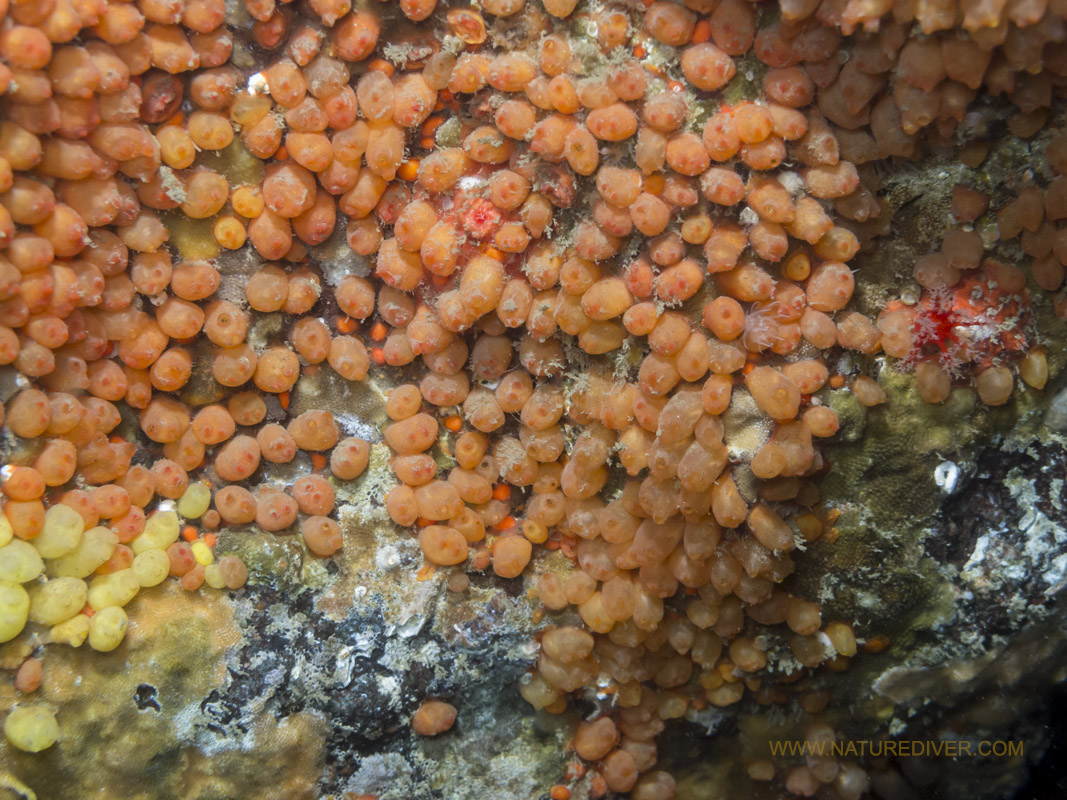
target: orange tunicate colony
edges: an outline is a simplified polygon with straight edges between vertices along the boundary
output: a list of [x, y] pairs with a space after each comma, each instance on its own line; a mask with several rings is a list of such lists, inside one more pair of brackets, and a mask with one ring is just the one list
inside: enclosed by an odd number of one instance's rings
[[[562, 712], [570, 694], [609, 681], [615, 710], [578, 727], [574, 749], [599, 769], [606, 788], [646, 800], [672, 798], [674, 779], [653, 767], [664, 720], [753, 695], [761, 703], [786, 703], [801, 669], [844, 668], [857, 649], [851, 627], [780, 586], [794, 570], [794, 541], [834, 540], [814, 479], [826, 467], [816, 440], [836, 434], [838, 417], [821, 399], [831, 376], [822, 355], [831, 348], [906, 358], [914, 348], [915, 311], [891, 306], [877, 322], [849, 308], [856, 281], [849, 263], [884, 219], [874, 161], [917, 155], [923, 140], [946, 144], [980, 89], [1016, 104], [1012, 133], [1032, 137], [1067, 75], [1063, 3], [781, 2], [781, 19], [756, 30], [757, 6], [743, 0], [653, 0], [641, 13], [622, 3], [588, 11], [601, 57], [584, 62], [571, 47], [573, 0], [483, 2], [482, 12], [415, 0], [356, 10], [348, 0], [311, 1], [311, 25], [271, 1], [245, 0], [263, 70], [253, 77], [230, 60], [234, 37], [223, 1], [63, 3], [51, 15], [22, 2], [0, 10], [0, 358], [26, 379], [0, 415], [10, 432], [41, 447], [3, 475], [4, 515], [15, 537], [33, 541], [45, 527], [46, 504], [61, 503], [113, 533], [96, 573], [126, 569], [160, 500], [176, 500], [208, 528], [221, 524], [300, 533], [312, 554], [327, 557], [345, 545], [334, 490], [368, 468], [369, 442], [345, 436], [328, 409], [268, 418], [264, 395], [284, 410], [302, 375], [324, 368], [355, 382], [384, 367], [416, 366], [389, 392], [383, 436], [397, 480], [383, 504], [396, 525], [412, 528], [427, 562], [520, 577], [542, 549], [562, 550], [572, 568], [539, 575], [536, 596], [553, 615], [573, 606], [585, 627], [551, 626], [521, 694], [536, 708]], [[1046, 147], [1053, 181], [1026, 187], [996, 213], [1002, 239], [1020, 236], [1037, 285], [1059, 293], [1067, 260], [1067, 139]], [[946, 292], [974, 269], [1003, 292], [1022, 292], [1018, 269], [986, 260], [971, 223], [989, 207], [980, 191], [958, 186], [943, 249], [915, 266], [924, 288]], [[263, 263], [238, 296], [221, 297], [218, 265], [175, 257], [167, 218], [206, 219], [219, 248], [252, 248]], [[195, 532], [167, 547], [171, 573], [187, 588], [241, 586], [248, 572], [232, 555], [214, 562]], [[792, 793], [857, 797], [867, 778], [856, 764], [800, 766], [781, 776]], [[325, 272], [315, 247], [338, 235], [372, 267], [370, 276]], [[232, 185], [211, 154], [234, 147], [265, 162], [262, 183]], [[1010, 396], [1014, 372], [991, 359], [976, 378], [980, 396], [992, 405]], [[763, 628], [787, 630], [797, 672], [768, 673]], [[766, 69], [756, 95], [727, 104], [741, 58], [753, 53]], [[260, 467], [291, 462], [305, 450], [315, 470], [289, 486], [262, 483]], [[935, 360], [915, 359], [922, 396], [942, 400], [952, 381]], [[430, 700], [412, 719], [416, 731], [432, 736], [452, 724], [452, 706]], [[763, 421], [756, 444], [731, 441], [725, 421], [738, 405]], [[1042, 351], [1019, 341], [1021, 377], [1038, 389], [1048, 375]], [[180, 399], [203, 358], [216, 385], [203, 404]], [[412, 41], [401, 56], [375, 57], [385, 23]], [[878, 382], [856, 373], [848, 387], [865, 406], [886, 401]], [[249, 336], [264, 313], [285, 316], [283, 337]], [[803, 710], [816, 715], [827, 702], [818, 692], [796, 689]], [[133, 424], [149, 445], [149, 466], [134, 465]], [[206, 501], [184, 503], [191, 490], [211, 485]], [[748, 773], [767, 781], [775, 767], [759, 762]], [[697, 125], [696, 102], [714, 111]], [[463, 50], [441, 48], [447, 33]]]

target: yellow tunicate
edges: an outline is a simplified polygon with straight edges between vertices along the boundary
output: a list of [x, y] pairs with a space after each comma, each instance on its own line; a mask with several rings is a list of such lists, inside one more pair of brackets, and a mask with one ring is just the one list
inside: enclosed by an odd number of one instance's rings
[[97, 611], [110, 607], [124, 606], [136, 596], [141, 586], [139, 578], [132, 568], [128, 568], [94, 578], [89, 588], [88, 595], [88, 601], [91, 607]]
[[206, 583], [212, 588], [217, 589], [222, 589], [226, 587], [225, 581], [222, 576], [221, 571], [218, 564], [212, 563], [205, 567], [205, 574], [204, 578]]
[[177, 510], [179, 515], [187, 519], [199, 519], [208, 510], [211, 500], [211, 493], [210, 488], [206, 482], [200, 481], [189, 485], [185, 492], [177, 502]]
[[58, 558], [67, 554], [74, 550], [81, 540], [84, 530], [84, 521], [80, 514], [71, 507], [63, 504], [55, 504], [47, 510], [42, 531], [32, 542], [42, 558], [49, 559]]
[[59, 728], [53, 712], [44, 705], [34, 705], [30, 706], [21, 706], [14, 708], [4, 721], [4, 733], [9, 742], [17, 749], [33, 753], [40, 752], [52, 746], [59, 737]]
[[170, 560], [165, 551], [157, 549], [149, 549], [138, 555], [134, 559], [131, 567], [138, 579], [141, 587], [151, 587], [160, 584], [168, 576], [170, 569]]
[[29, 617], [32, 621], [49, 626], [55, 625], [73, 617], [85, 606], [88, 594], [88, 587], [82, 579], [71, 577], [59, 577], [30, 588], [30, 608]]
[[199, 564], [206, 566], [212, 564], [214, 560], [213, 553], [206, 543], [201, 540], [197, 540], [191, 544], [191, 550], [194, 557]]
[[118, 543], [118, 537], [114, 531], [102, 526], [97, 526], [85, 532], [77, 547], [69, 553], [57, 559], [49, 561], [47, 565], [47, 572], [52, 576], [83, 578], [88, 577], [111, 557]]
[[1, 548], [8, 544], [13, 537], [13, 530], [11, 525], [4, 514], [0, 512], [0, 548]]
[[28, 618], [30, 603], [29, 595], [20, 584], [0, 581], [0, 643], [9, 641], [19, 634], [24, 627]]
[[128, 624], [128, 618], [123, 608], [112, 606], [102, 610], [89, 619], [89, 631], [88, 640], [91, 648], [101, 652], [108, 652], [118, 647], [125, 635]]
[[13, 583], [25, 583], [38, 577], [44, 571], [44, 564], [37, 550], [30, 543], [20, 540], [15, 540], [0, 549], [0, 581], [5, 581]]
[[180, 531], [179, 518], [175, 511], [162, 511], [154, 514], [146, 521], [144, 530], [140, 535], [133, 539], [130, 545], [136, 555], [150, 549], [165, 549], [171, 544], [178, 540]]
[[80, 647], [88, 637], [89, 629], [89, 617], [84, 614], [79, 614], [52, 627], [50, 631], [50, 638], [52, 642], [68, 645], [72, 647]]

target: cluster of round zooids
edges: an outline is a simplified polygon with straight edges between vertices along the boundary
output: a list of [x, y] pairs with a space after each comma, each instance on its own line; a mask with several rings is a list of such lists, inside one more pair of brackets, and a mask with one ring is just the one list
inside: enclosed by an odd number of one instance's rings
[[[267, 394], [284, 410], [301, 376], [326, 366], [347, 382], [415, 363], [422, 377], [389, 392], [385, 435], [398, 483], [384, 503], [397, 525], [414, 528], [428, 563], [522, 575], [537, 545], [564, 551], [574, 569], [540, 576], [537, 595], [553, 614], [574, 606], [587, 630], [564, 624], [544, 634], [540, 661], [521, 691], [535, 707], [562, 712], [569, 694], [595, 686], [613, 698], [612, 710], [579, 727], [575, 749], [596, 768], [592, 791], [629, 791], [642, 800], [671, 797], [674, 781], [656, 765], [655, 737], [668, 719], [753, 694], [760, 703], [786, 702], [794, 695], [768, 671], [767, 632], [786, 625], [795, 682], [801, 669], [845, 668], [858, 646], [848, 623], [822, 621], [819, 606], [779, 587], [792, 572], [794, 539], [833, 541], [832, 522], [812, 478], [825, 467], [815, 441], [839, 430], [826, 393], [847, 385], [865, 407], [886, 400], [875, 380], [830, 373], [822, 357], [829, 348], [907, 355], [919, 329], [846, 311], [855, 286], [849, 263], [882, 210], [870, 161], [918, 153], [920, 137], [945, 144], [980, 87], [1020, 106], [1012, 133], [1033, 136], [1065, 77], [1063, 2], [956, 5], [787, 0], [777, 20], [757, 26], [765, 7], [740, 0], [694, 0], [578, 9], [574, 1], [486, 0], [480, 11], [416, 0], [353, 10], [349, 0], [246, 0], [244, 11], [214, 0], [0, 2], [0, 86], [0, 356], [22, 376], [6, 409], [15, 462], [4, 471], [0, 553], [0, 640], [16, 637], [28, 621], [51, 626], [51, 641], [109, 649], [122, 641], [125, 605], [140, 589], [176, 576], [186, 588], [242, 586], [247, 571], [232, 555], [215, 561], [212, 530], [223, 524], [286, 533], [297, 523], [310, 552], [327, 557], [343, 546], [332, 482], [357, 480], [368, 465], [368, 443], [342, 435], [330, 411], [314, 410], [267, 424]], [[221, 299], [218, 263], [178, 258], [168, 248], [167, 214], [208, 221], [203, 252], [251, 248], [266, 261], [237, 298]], [[795, 766], [784, 776], [789, 791], [857, 797], [866, 780], [858, 766], [831, 762]], [[316, 247], [342, 235], [352, 252], [373, 262], [373, 276], [323, 269]], [[232, 185], [214, 150], [266, 161], [262, 181]], [[261, 480], [263, 463], [288, 463], [307, 450], [315, 472], [283, 487]], [[1035, 235], [1062, 217], [1062, 202], [1045, 200], [1046, 226], [1019, 197], [1015, 219]], [[137, 446], [113, 432], [137, 411], [151, 466], [133, 462]], [[182, 395], [201, 352], [210, 352], [212, 391]], [[436, 734], [455, 718], [444, 706], [427, 706], [415, 728]], [[804, 711], [818, 715], [829, 698], [810, 688], [796, 694]], [[916, 273], [944, 285], [955, 266], [937, 263]], [[40, 664], [28, 658], [18, 687], [35, 689]], [[1057, 289], [1063, 275], [1042, 260], [1040, 286]], [[253, 335], [268, 314], [285, 319], [278, 334]], [[773, 763], [752, 762], [752, 778], [774, 778]], [[952, 239], [945, 259], [973, 244]], [[444, 455], [456, 465], [438, 478]]]

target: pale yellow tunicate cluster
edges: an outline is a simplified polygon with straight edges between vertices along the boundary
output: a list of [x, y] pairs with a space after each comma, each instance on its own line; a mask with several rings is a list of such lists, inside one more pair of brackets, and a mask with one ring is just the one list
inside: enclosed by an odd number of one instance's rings
[[48, 573], [60, 577], [69, 577], [86, 578], [107, 561], [113, 553], [118, 542], [118, 536], [111, 529], [101, 526], [96, 526], [84, 532], [81, 540], [77, 546], [67, 554], [48, 563]]
[[89, 644], [92, 649], [102, 652], [108, 652], [115, 649], [122, 641], [125, 635], [128, 624], [128, 618], [124, 610], [118, 606], [108, 606], [89, 618], [88, 635]]
[[21, 585], [0, 580], [0, 642], [8, 641], [14, 638], [24, 627], [27, 619], [30, 607], [30, 600], [28, 595]]
[[20, 584], [35, 580], [44, 570], [44, 564], [37, 550], [30, 544], [21, 540], [15, 540], [0, 549], [0, 581]]
[[88, 602], [95, 612], [114, 606], [123, 607], [135, 597], [141, 586], [141, 584], [137, 574], [132, 567], [96, 577], [90, 583], [88, 594]]
[[174, 511], [169, 510], [158, 512], [147, 519], [142, 533], [132, 540], [130, 545], [134, 553], [138, 555], [149, 549], [159, 549], [164, 550], [171, 544], [178, 540], [180, 532], [180, 524], [178, 514]]
[[[119, 540], [115, 531], [101, 525], [85, 530], [83, 517], [69, 505], [57, 504], [47, 510], [40, 535], [29, 541], [12, 537], [8, 521], [0, 514], [0, 642], [11, 641], [30, 622], [50, 627], [50, 641], [77, 647], [88, 641], [91, 648], [107, 652], [117, 647], [124, 637], [128, 620], [123, 608], [143, 589], [161, 584], [170, 575], [171, 563], [165, 548], [179, 539], [180, 519], [178, 513], [168, 507], [147, 518], [143, 532], [129, 544], [135, 554], [129, 567], [94, 574], [114, 556]], [[210, 501], [210, 488], [204, 483], [194, 484], [179, 502], [187, 519], [202, 515]], [[95, 614], [83, 613], [87, 604]]]
[[4, 723], [4, 733], [9, 742], [17, 749], [33, 753], [40, 752], [52, 746], [59, 737], [59, 728], [53, 712], [44, 705], [17, 706], [8, 715]]
[[177, 502], [177, 511], [180, 516], [188, 520], [199, 519], [206, 513], [210, 506], [212, 497], [210, 487], [206, 482], [201, 481], [191, 484]]
[[89, 590], [85, 582], [79, 578], [69, 577], [59, 577], [36, 585], [29, 590], [30, 608], [29, 618], [34, 622], [50, 626], [66, 621], [84, 609]]
[[213, 588], [220, 589], [225, 588], [226, 584], [222, 571], [217, 563], [212, 562], [205, 567], [205, 582]]
[[44, 525], [40, 534], [31, 541], [42, 558], [49, 559], [59, 558], [73, 551], [81, 541], [84, 531], [84, 520], [78, 512], [69, 506], [57, 504], [47, 510]]
[[157, 548], [144, 550], [134, 558], [131, 569], [137, 578], [141, 588], [153, 587], [163, 582], [169, 574], [170, 568], [170, 560], [165, 551]]
[[89, 617], [84, 614], [79, 614], [51, 628], [50, 635], [51, 642], [77, 647], [81, 646], [89, 636]]

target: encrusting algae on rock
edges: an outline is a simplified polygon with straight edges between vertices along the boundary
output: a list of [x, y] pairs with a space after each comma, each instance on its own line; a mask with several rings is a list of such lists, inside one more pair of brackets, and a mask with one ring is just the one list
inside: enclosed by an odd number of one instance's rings
[[[995, 435], [1058, 437], [1053, 395], [1061, 383], [1067, 261], [1066, 7], [1062, 1], [912, 4], [842, 0], [597, 2], [486, 0], [474, 8], [420, 0], [385, 3], [183, 0], [0, 2], [0, 416], [4, 464], [0, 469], [0, 666], [12, 671], [1, 750], [31, 784], [103, 756], [78, 739], [91, 706], [120, 750], [121, 719], [137, 718], [156, 754], [120, 776], [129, 796], [149, 796], [187, 772], [211, 796], [462, 796], [485, 791], [652, 800], [695, 795], [683, 760], [661, 758], [656, 738], [678, 719], [715, 727], [741, 718], [743, 756], [714, 790], [857, 799], [893, 772], [882, 762], [754, 757], [751, 743], [779, 728], [808, 742], [833, 742], [851, 724], [839, 711], [870, 697], [860, 682], [889, 643], [869, 596], [843, 603], [833, 589], [868, 573], [858, 519], [898, 515], [855, 486], [910, 420], [929, 421], [929, 441], [888, 453], [891, 478], [925, 476], [942, 442], [963, 461]], [[475, 682], [496, 669], [539, 714], [507, 743], [542, 753], [521, 768], [500, 748], [501, 783], [441, 789], [440, 749], [476, 731]], [[911, 540], [942, 498], [925, 494], [886, 539]], [[173, 633], [195, 626], [201, 676], [182, 676]], [[105, 708], [68, 678], [78, 670], [105, 696], [111, 679], [137, 706]], [[568, 708], [581, 711], [569, 764], [536, 737], [564, 739]], [[903, 728], [865, 705], [857, 732], [894, 735]], [[953, 556], [919, 571], [972, 581], [974, 566]], [[1037, 609], [1060, 589], [1051, 567], [1045, 599], [1019, 599]], [[922, 604], [886, 599], [912, 623]], [[267, 758], [261, 775], [244, 753], [259, 746]], [[453, 675], [433, 661], [445, 645]], [[307, 758], [287, 766], [287, 745]]]

